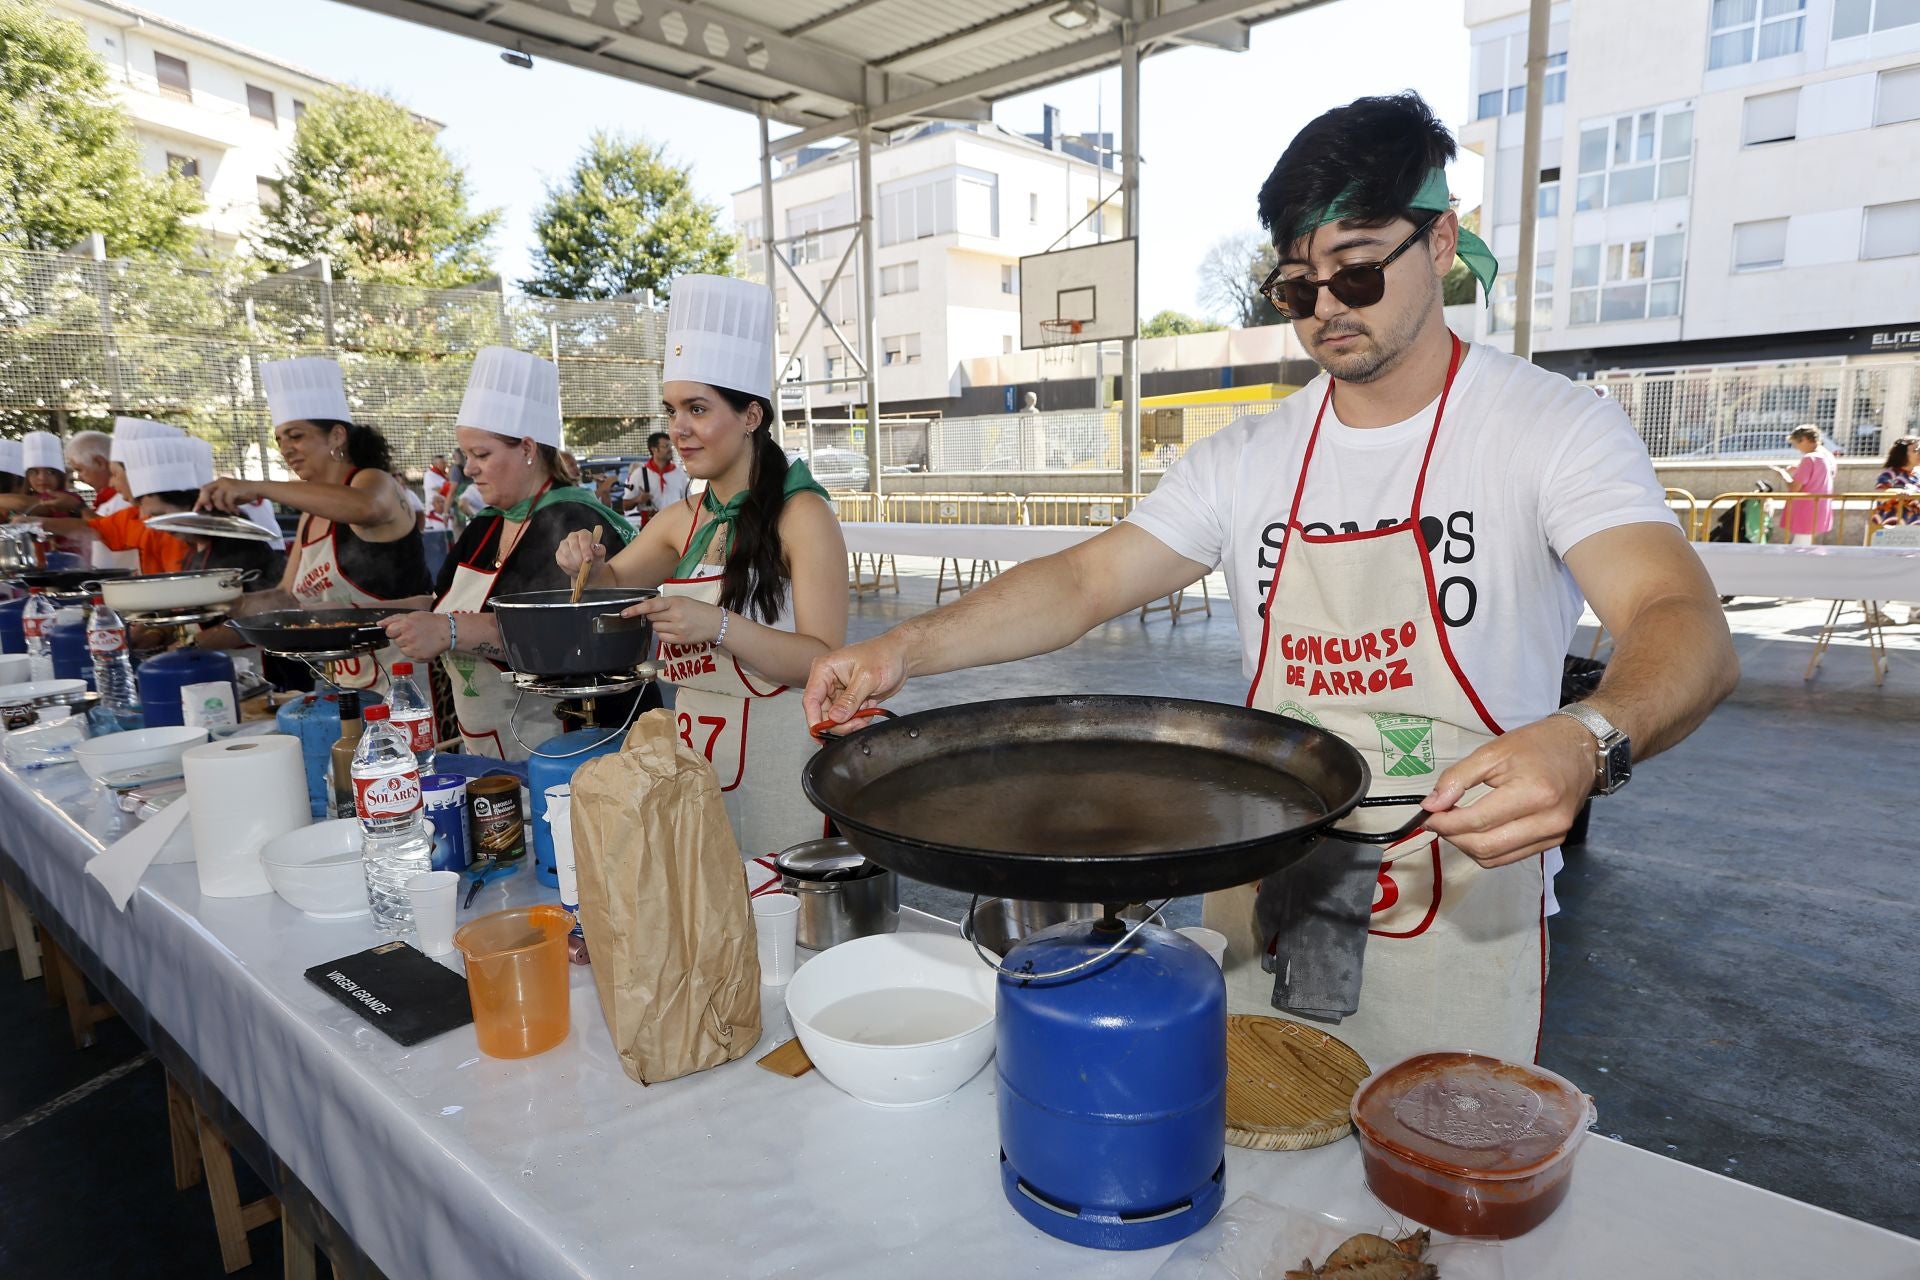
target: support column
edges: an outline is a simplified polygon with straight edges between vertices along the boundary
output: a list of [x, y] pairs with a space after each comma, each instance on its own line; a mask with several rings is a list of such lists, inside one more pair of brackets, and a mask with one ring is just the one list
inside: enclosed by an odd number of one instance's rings
[[[773, 180], [768, 116], [763, 104], [758, 113], [760, 148], [760, 199], [763, 228], [764, 275], [767, 287], [777, 296], [778, 285], [774, 217]], [[781, 398], [780, 374], [783, 367], [776, 300], [775, 305], [775, 325], [771, 364], [772, 394], [769, 398], [774, 408], [776, 437], [784, 446], [787, 441]]]
[[[1513, 335], [1513, 354], [1530, 361], [1532, 352], [1533, 305], [1539, 180], [1544, 89], [1550, 19], [1550, 0], [1531, 0], [1529, 16], [1520, 198], [1518, 258], [1513, 265], [1515, 296], [1515, 317]], [[1485, 221], [1490, 236], [1498, 211]]]
[[[1134, 23], [1124, 24], [1121, 57], [1122, 123], [1122, 184], [1126, 235], [1132, 243], [1135, 307], [1132, 329], [1137, 333], [1140, 216], [1139, 205], [1139, 157], [1140, 103], [1139, 52], [1134, 36]], [[1141, 492], [1140, 465], [1141, 387], [1137, 336], [1122, 339], [1122, 392], [1124, 403], [1120, 421], [1120, 455], [1123, 493]]]
[[881, 357], [876, 308], [878, 289], [876, 194], [872, 160], [872, 133], [862, 112], [858, 140], [857, 183], [858, 187], [860, 268], [862, 298], [861, 327], [865, 380], [867, 431], [866, 449], [870, 471], [869, 491], [876, 495], [883, 493], [880, 439], [880, 396], [878, 377]]

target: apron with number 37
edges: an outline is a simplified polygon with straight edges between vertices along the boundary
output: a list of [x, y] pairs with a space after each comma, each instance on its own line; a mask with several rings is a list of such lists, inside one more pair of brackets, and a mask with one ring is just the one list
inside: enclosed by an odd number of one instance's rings
[[[1456, 338], [1445, 386], [1439, 400], [1407, 520], [1385, 529], [1342, 535], [1308, 535], [1297, 519], [1331, 386], [1315, 419], [1269, 596], [1261, 656], [1247, 705], [1317, 724], [1360, 750], [1371, 770], [1371, 795], [1429, 791], [1437, 775], [1501, 732], [1459, 668], [1445, 630], [1420, 529], [1421, 497], [1462, 349]], [[1530, 1062], [1537, 1054], [1545, 964], [1544, 873], [1539, 856], [1490, 870], [1423, 830], [1384, 851], [1376, 887], [1358, 1010], [1329, 1031], [1353, 1046], [1375, 1070], [1411, 1053], [1440, 1048], [1467, 1049]], [[1206, 922], [1229, 936], [1228, 996], [1233, 1011], [1273, 1014], [1274, 977], [1259, 962], [1273, 940], [1260, 935], [1252, 885], [1207, 896]], [[1358, 831], [1392, 831], [1411, 815], [1389, 809], [1355, 811], [1348, 821]]]
[[[661, 642], [657, 656], [663, 665], [658, 679], [676, 686], [674, 712], [681, 741], [705, 756], [713, 766], [743, 859], [768, 858], [791, 846], [821, 836], [825, 821], [800, 790], [800, 773], [817, 748], [811, 738], [800, 691], [756, 678], [725, 650], [713, 644], [684, 645]], [[669, 579], [660, 586], [662, 595], [679, 595], [717, 606], [721, 600], [723, 566], [701, 564], [688, 577]]]

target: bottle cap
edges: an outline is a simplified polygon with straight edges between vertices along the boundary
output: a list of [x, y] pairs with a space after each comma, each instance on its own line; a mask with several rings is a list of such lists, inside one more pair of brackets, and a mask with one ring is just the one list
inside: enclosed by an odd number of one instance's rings
[[367, 722], [376, 722], [388, 719], [389, 713], [389, 708], [382, 704], [375, 704], [364, 709], [362, 713], [362, 719]]
[[413, 663], [403, 661], [391, 664], [391, 671], [393, 675], [400, 676], [411, 675], [414, 670]]

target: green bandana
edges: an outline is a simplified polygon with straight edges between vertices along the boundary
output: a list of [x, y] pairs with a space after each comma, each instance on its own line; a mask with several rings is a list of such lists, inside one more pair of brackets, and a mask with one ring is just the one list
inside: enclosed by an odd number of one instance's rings
[[[723, 555], [731, 551], [733, 522], [742, 508], [750, 490], [744, 488], [723, 504], [719, 502], [709, 484], [702, 499], [702, 509], [715, 517], [694, 530], [686, 551], [673, 572], [675, 578], [685, 578], [702, 563], [717, 530], [723, 525], [727, 526], [728, 534], [723, 549]], [[783, 491], [783, 501], [801, 492], [811, 492], [830, 500], [828, 492], [814, 480], [804, 460], [794, 460], [789, 466]]]
[[516, 523], [524, 522], [535, 512], [562, 503], [577, 503], [591, 507], [601, 515], [609, 533], [615, 534], [623, 545], [635, 536], [636, 530], [627, 518], [601, 503], [591, 492], [579, 486], [556, 485], [507, 509], [490, 506], [479, 512], [475, 518], [497, 516]]
[[[1480, 284], [1484, 295], [1490, 303], [1493, 283], [1498, 271], [1498, 263], [1488, 245], [1463, 225], [1458, 232], [1456, 254]], [[1408, 207], [1415, 210], [1445, 212], [1452, 206], [1444, 170], [1436, 168], [1431, 170]], [[1306, 225], [1296, 230], [1290, 239], [1297, 239], [1330, 222], [1339, 220], [1349, 214], [1344, 193], [1329, 205], [1308, 219]]]

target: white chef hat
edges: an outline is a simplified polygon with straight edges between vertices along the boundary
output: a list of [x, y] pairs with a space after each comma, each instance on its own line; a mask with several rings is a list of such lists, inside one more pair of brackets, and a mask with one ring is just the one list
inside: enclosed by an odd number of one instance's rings
[[43, 431], [28, 432], [22, 441], [24, 464], [27, 469], [48, 468], [65, 473], [64, 443], [60, 437], [52, 433]]
[[0, 439], [0, 473], [23, 477], [25, 473], [24, 450], [23, 444], [20, 440]]
[[209, 442], [182, 435], [178, 437], [148, 437], [128, 442], [123, 463], [127, 474], [129, 496], [136, 499], [149, 493], [196, 490], [213, 480], [213, 452]]
[[506, 347], [490, 346], [478, 350], [455, 424], [518, 439], [528, 439], [557, 448], [561, 447], [561, 422], [557, 366], [548, 360]]
[[673, 280], [662, 381], [687, 380], [772, 399], [773, 297], [764, 285], [738, 278], [709, 275], [687, 275]]
[[126, 447], [135, 439], [183, 437], [187, 434], [182, 429], [152, 420], [129, 417], [116, 417], [109, 454], [109, 461], [126, 463]]
[[272, 422], [275, 427], [298, 420], [353, 422], [340, 366], [330, 358], [309, 357], [262, 363], [260, 370]]

